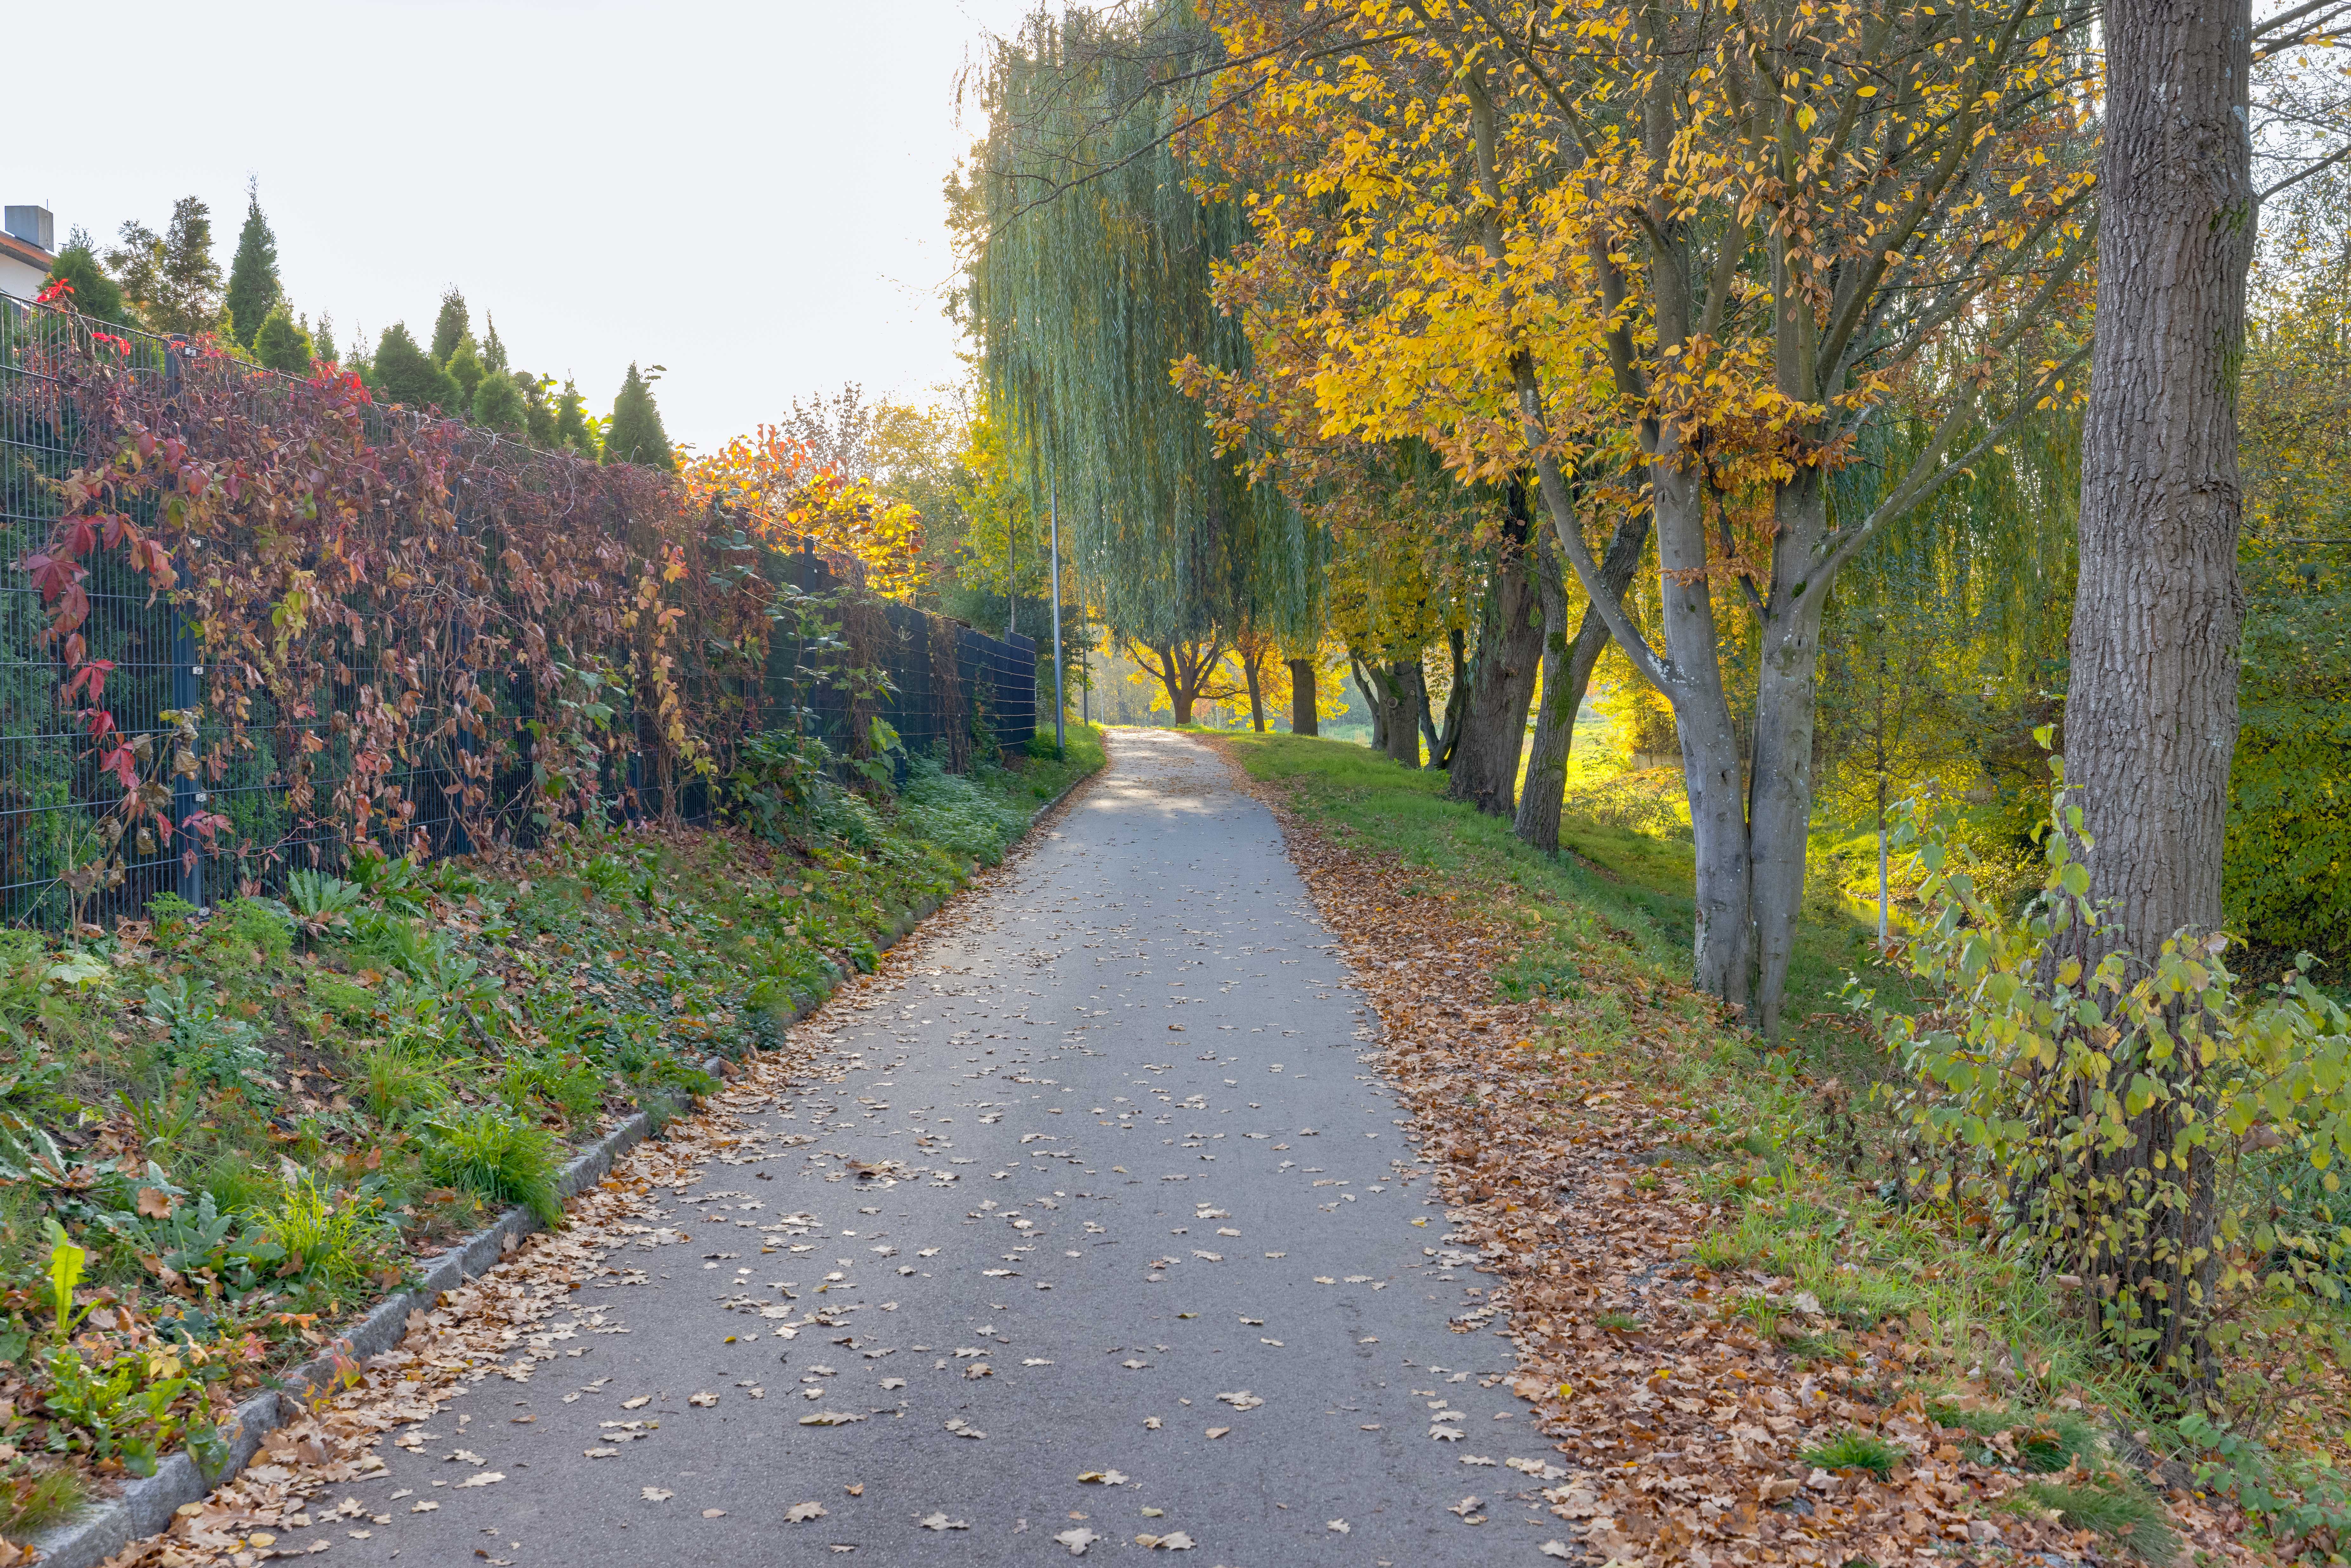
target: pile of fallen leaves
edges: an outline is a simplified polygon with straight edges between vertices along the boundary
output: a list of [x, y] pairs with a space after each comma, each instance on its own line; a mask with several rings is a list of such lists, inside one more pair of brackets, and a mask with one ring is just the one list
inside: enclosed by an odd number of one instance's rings
[[[2040, 1551], [2054, 1560], [2110, 1558], [2112, 1548], [2032, 1506], [2018, 1470], [1973, 1463], [1985, 1441], [1936, 1422], [1918, 1391], [1902, 1386], [1903, 1323], [1882, 1323], [1844, 1363], [1810, 1370], [1729, 1311], [1751, 1296], [1792, 1314], [1820, 1310], [1792, 1281], [1713, 1271], [1697, 1259], [1698, 1242], [1722, 1218], [1677, 1166], [1702, 1137], [1659, 1072], [1621, 1076], [1627, 1051], [1574, 1049], [1617, 1035], [1652, 1062], [1712, 1049], [1721, 1023], [1684, 991], [1593, 960], [1576, 1000], [1500, 1001], [1492, 976], [1524, 940], [1507, 921], [1451, 894], [1419, 893], [1411, 867], [1346, 850], [1288, 808], [1278, 788], [1242, 779], [1280, 821], [1290, 852], [1380, 1018], [1388, 1069], [1416, 1112], [1415, 1132], [1462, 1245], [1477, 1246], [1495, 1283], [1455, 1330], [1503, 1333], [1518, 1348], [1517, 1393], [1534, 1406], [1568, 1475], [1541, 1494], [1582, 1539], [1545, 1549], [1552, 1555], [1635, 1563], [1868, 1563], [1991, 1559]], [[2233, 1562], [2258, 1561], [2237, 1539], [2234, 1511], [2178, 1490], [2167, 1500], [2186, 1546]], [[1903, 1456], [1883, 1479], [1866, 1469], [1827, 1469], [1802, 1457], [1850, 1433], [1880, 1439]]]

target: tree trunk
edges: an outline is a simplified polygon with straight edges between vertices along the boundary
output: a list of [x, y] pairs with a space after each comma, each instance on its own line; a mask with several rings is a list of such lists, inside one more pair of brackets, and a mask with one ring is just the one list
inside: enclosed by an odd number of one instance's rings
[[1191, 725], [1193, 721], [1194, 696], [1191, 693], [1179, 691], [1171, 696], [1175, 725], [1179, 727]]
[[1677, 681], [1665, 694], [1672, 705], [1683, 761], [1694, 839], [1694, 978], [1698, 988], [1731, 1005], [1745, 1008], [1752, 1001], [1753, 933], [1750, 912], [1751, 873], [1740, 741], [1723, 688], [1707, 564], [1704, 510], [1698, 476], [1684, 470], [1672, 453], [1650, 467], [1661, 579], [1666, 660]]
[[1259, 665], [1254, 662], [1245, 662], [1247, 686], [1253, 730], [1260, 735], [1266, 729]]
[[[1543, 619], [1543, 648], [1535, 730], [1512, 826], [1516, 837], [1547, 853], [1556, 852], [1575, 709], [1567, 703], [1572, 645], [1567, 630], [1567, 597], [1553, 549], [1538, 549], [1537, 582]], [[1583, 618], [1587, 623], [1593, 619], [1588, 609]]]
[[[1543, 708], [1514, 827], [1518, 838], [1549, 853], [1558, 850], [1567, 764], [1571, 756], [1573, 727], [1597, 660], [1611, 641], [1605, 622], [1596, 608], [1586, 604], [1572, 643], [1564, 638], [1565, 581], [1551, 537], [1545, 534], [1541, 580], [1546, 595], [1547, 650], [1543, 671]], [[1648, 514], [1635, 507], [1621, 519], [1600, 565], [1603, 588], [1621, 598], [1637, 571], [1650, 528]], [[1556, 590], [1562, 631], [1549, 631], [1549, 595]]]
[[1542, 657], [1546, 617], [1538, 577], [1555, 576], [1539, 564], [1528, 544], [1524, 489], [1514, 483], [1510, 492], [1510, 522], [1497, 548], [1476, 659], [1468, 673], [1446, 794], [1489, 815], [1510, 816], [1513, 811], [1527, 712]]
[[1377, 677], [1360, 657], [1351, 650], [1350, 658], [1357, 691], [1369, 707], [1371, 717], [1370, 749], [1385, 754], [1387, 731], [1387, 704], [1375, 691]]
[[1753, 1023], [1766, 1036], [1776, 1035], [1801, 915], [1809, 843], [1821, 618], [1826, 591], [1802, 591], [1803, 578], [1813, 562], [1813, 543], [1826, 535], [1826, 496], [1821, 468], [1805, 465], [1776, 489], [1773, 608], [1761, 625], [1750, 790], [1751, 892], [1758, 967]]
[[2221, 859], [2229, 772], [2238, 729], [2236, 695], [2242, 599], [2236, 569], [2241, 507], [2235, 408], [2247, 272], [2257, 228], [2247, 134], [2250, 7], [2245, 0], [2127, 0], [2106, 14], [2108, 98], [2098, 174], [2102, 205], [2094, 357], [2083, 441], [2078, 573], [2064, 726], [2065, 781], [2083, 809], [2092, 898], [2114, 904], [2110, 940], [2149, 956], [2181, 927], [2221, 925]]
[[1310, 659], [1294, 659], [1287, 661], [1291, 681], [1291, 734], [1311, 737], [1318, 735], [1314, 664]]
[[1396, 695], [1396, 707], [1391, 718], [1388, 737], [1390, 758], [1404, 766], [1416, 768], [1422, 766], [1421, 740], [1425, 732], [1434, 744], [1434, 731], [1428, 721], [1426, 690], [1418, 655], [1412, 659], [1395, 661], [1389, 672]]
[[[2248, 268], [2257, 230], [2248, 140], [2251, 10], [2248, 0], [2124, 0], [2105, 14], [2107, 86], [2099, 172], [2102, 208], [2093, 369], [2084, 429], [2078, 573], [2064, 726], [2065, 783], [2082, 810], [2090, 897], [2111, 905], [2097, 946], [2126, 946], [2148, 961], [2175, 933], [2220, 927], [2228, 775], [2238, 732], [2237, 674], [2243, 600], [2235, 568], [2241, 513], [2235, 410]], [[2211, 1377], [2209, 1303], [2214, 1285], [2214, 1150], [2200, 1144], [2178, 1166], [2189, 1115], [2210, 1119], [2212, 1092], [2192, 1051], [2158, 1062], [2141, 1041], [2138, 1070], [2170, 1078], [2177, 1097], [2130, 1118], [2128, 1145], [2095, 1154], [2092, 1171], [2119, 1214], [2156, 1208], [2158, 1223], [2093, 1238], [2079, 1270], [2106, 1291], [2115, 1328], [2152, 1332], [2136, 1354], [2192, 1385]], [[2169, 1213], [2151, 1195], [2172, 1186], [2184, 1195]]]
[[1429, 768], [1450, 768], [1468, 722], [1468, 702], [1470, 686], [1465, 632], [1458, 628], [1447, 630], [1447, 644], [1451, 671], [1447, 704], [1441, 728], [1431, 723], [1425, 666], [1416, 666], [1416, 676], [1420, 685], [1425, 727], [1429, 746]]

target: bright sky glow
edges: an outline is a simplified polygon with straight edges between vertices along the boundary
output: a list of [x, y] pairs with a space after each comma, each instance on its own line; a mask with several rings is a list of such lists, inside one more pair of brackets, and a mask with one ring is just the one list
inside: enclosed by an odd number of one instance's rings
[[914, 402], [962, 374], [939, 292], [954, 266], [944, 231], [943, 180], [982, 127], [956, 121], [956, 77], [989, 32], [1013, 29], [1021, 0], [619, 4], [553, 0], [197, 5], [115, 0], [103, 7], [26, 6], [9, 17], [10, 121], [0, 199], [50, 206], [60, 241], [78, 225], [106, 243], [127, 217], [162, 230], [175, 197], [194, 193], [210, 202], [223, 269], [232, 256], [251, 173], [279, 239], [281, 277], [298, 311], [331, 311], [340, 342], [402, 319], [423, 339], [447, 283], [464, 289], [478, 335], [487, 310], [517, 367], [576, 377], [592, 409], [606, 413], [628, 361], [668, 367], [656, 391], [672, 436], [706, 449], [844, 380]]

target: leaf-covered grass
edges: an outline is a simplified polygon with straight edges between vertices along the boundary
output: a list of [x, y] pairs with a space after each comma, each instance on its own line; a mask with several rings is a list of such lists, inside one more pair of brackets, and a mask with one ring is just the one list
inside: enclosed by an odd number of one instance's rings
[[[2139, 1432], [2157, 1449], [2204, 1466], [2214, 1489], [2237, 1492], [2276, 1539], [2285, 1537], [2312, 1486], [2267, 1490], [2272, 1473], [2337, 1475], [2351, 1410], [2341, 1369], [2351, 1322], [2339, 1304], [2306, 1313], [2259, 1315], [2217, 1390], [2234, 1419], [2220, 1450], [2191, 1438], [2196, 1427], [2138, 1372], [2100, 1348], [2077, 1293], [2013, 1253], [1980, 1215], [1953, 1226], [1902, 1206], [1907, 1152], [1869, 1089], [1893, 1074], [1876, 1040], [1840, 1012], [1834, 998], [1847, 973], [1863, 974], [1886, 1002], [1905, 1007], [1926, 1000], [1901, 975], [1875, 963], [1874, 930], [1844, 912], [1832, 886], [1809, 898], [1791, 976], [1786, 1038], [1769, 1047], [1724, 1020], [1701, 1051], [1659, 1054], [1637, 1037], [1611, 998], [1627, 977], [1651, 989], [1652, 1002], [1701, 1020], [1708, 1004], [1682, 989], [1688, 963], [1690, 848], [1682, 839], [1569, 819], [1557, 857], [1520, 843], [1507, 822], [1442, 800], [1443, 774], [1402, 768], [1360, 747], [1285, 736], [1227, 737], [1251, 774], [1280, 786], [1293, 809], [1339, 842], [1405, 866], [1404, 894], [1453, 902], [1512, 929], [1510, 950], [1493, 956], [1494, 981], [1507, 998], [1552, 997], [1583, 1009], [1574, 1048], [1604, 1067], [1647, 1080], [1686, 1130], [1668, 1155], [1720, 1215], [1697, 1253], [1736, 1311], [1802, 1362], [1852, 1366], [1865, 1354], [1896, 1360], [1896, 1388], [1922, 1393], [1955, 1425], [2009, 1446], [2020, 1474], [2058, 1470], [2097, 1448], [2097, 1431]], [[2262, 1441], [2308, 1457], [2273, 1468]]]
[[[279, 1365], [311, 1354], [325, 1324], [364, 1307], [412, 1273], [416, 1260], [515, 1204], [559, 1221], [555, 1180], [572, 1146], [641, 1107], [659, 1117], [716, 1083], [702, 1063], [777, 1045], [786, 1024], [845, 973], [870, 967], [909, 911], [946, 895], [1002, 854], [1043, 804], [1102, 763], [1099, 732], [1072, 726], [1069, 757], [1014, 756], [958, 779], [918, 765], [903, 796], [831, 794], [822, 812], [761, 838], [740, 829], [611, 828], [537, 853], [430, 863], [361, 862], [348, 878], [304, 876], [287, 898], [229, 900], [205, 915], [170, 898], [105, 936], [67, 944], [32, 933], [0, 931], [0, 1396], [16, 1413], [0, 1440], [106, 1473], [209, 1435], [226, 1402]], [[57, 1326], [44, 1301], [58, 1233], [80, 1254], [68, 1361], [50, 1354]]]
[[2130, 1479], [2109, 1473], [2084, 1477], [2071, 1481], [2036, 1480], [2024, 1487], [2022, 1495], [2032, 1505], [2054, 1512], [2066, 1528], [2094, 1531], [2109, 1544], [2145, 1563], [2168, 1563], [2178, 1556], [2181, 1542], [2160, 1502]]

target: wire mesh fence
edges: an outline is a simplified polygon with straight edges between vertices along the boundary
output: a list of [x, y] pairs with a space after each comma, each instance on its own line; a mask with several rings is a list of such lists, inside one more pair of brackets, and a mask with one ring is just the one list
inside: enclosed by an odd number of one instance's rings
[[[115, 410], [132, 409], [141, 429], [170, 432], [198, 459], [230, 423], [267, 436], [317, 389], [191, 344], [91, 324], [67, 311], [0, 295], [0, 920], [53, 927], [137, 913], [167, 892], [200, 907], [231, 893], [276, 886], [295, 868], [340, 865], [360, 845], [452, 854], [548, 831], [550, 770], [579, 768], [595, 776], [569, 782], [570, 808], [707, 821], [728, 789], [725, 752], [704, 740], [778, 728], [819, 737], [841, 759], [873, 751], [875, 718], [896, 733], [901, 777], [910, 753], [962, 772], [978, 752], [1021, 748], [1036, 733], [1035, 647], [864, 593], [856, 565], [799, 548], [688, 536], [677, 572], [731, 570], [793, 591], [799, 612], [763, 632], [764, 660], [726, 665], [697, 652], [723, 641], [690, 595], [677, 611], [679, 716], [651, 712], [637, 680], [615, 686], [592, 756], [556, 755], [553, 705], [580, 706], [581, 688], [532, 677], [499, 611], [520, 589], [494, 571], [472, 596], [375, 582], [340, 596], [351, 644], [306, 687], [222, 679], [238, 650], [206, 641], [184, 589], [165, 592], [109, 549], [87, 556], [86, 660], [106, 662], [105, 708], [139, 768], [104, 766], [86, 717], [64, 694], [68, 664], [32, 564], [67, 514], [69, 476], [108, 463], [119, 429], [95, 419], [67, 382], [72, 364], [102, 356]], [[432, 551], [496, 557], [507, 511], [520, 503], [612, 544], [608, 570], [565, 591], [617, 605], [643, 589], [623, 547], [643, 520], [581, 491], [583, 465], [481, 432], [369, 406], [360, 425], [368, 444], [430, 426], [448, 457], [448, 538], [423, 541]], [[249, 547], [242, 534], [177, 535], [142, 514], [142, 524], [172, 541], [172, 565], [183, 585], [202, 585], [223, 555]], [[566, 648], [570, 664], [621, 673], [643, 666], [643, 648], [611, 632], [602, 648]], [[695, 734], [703, 766], [680, 768], [663, 745], [664, 725]], [[384, 703], [400, 702], [397, 745], [372, 745]], [[135, 790], [149, 791], [148, 827], [124, 807]]]

